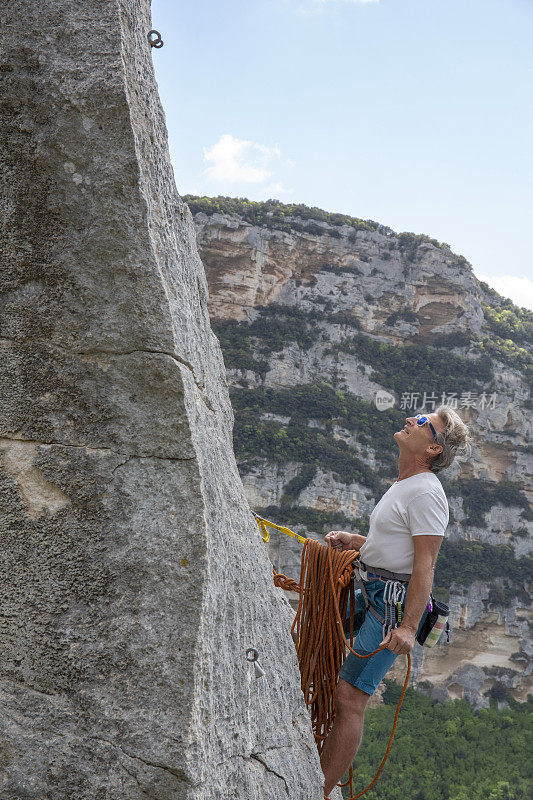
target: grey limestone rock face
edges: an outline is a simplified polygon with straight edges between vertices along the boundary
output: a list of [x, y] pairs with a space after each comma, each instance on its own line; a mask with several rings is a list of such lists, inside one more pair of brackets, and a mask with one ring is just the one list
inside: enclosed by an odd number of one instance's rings
[[[270, 563], [249, 511], [232, 452], [232, 413], [221, 352], [208, 322], [206, 277], [197, 251], [192, 216], [175, 187], [147, 36], [151, 26], [149, 0], [45, 0], [22, 3], [9, 0], [2, 5], [1, 109], [0, 458], [0, 793], [2, 800], [189, 800], [322, 797], [319, 763], [303, 699], [289, 626], [291, 610], [281, 591], [273, 587]], [[257, 680], [244, 652], [250, 646], [258, 648], [265, 677]]]

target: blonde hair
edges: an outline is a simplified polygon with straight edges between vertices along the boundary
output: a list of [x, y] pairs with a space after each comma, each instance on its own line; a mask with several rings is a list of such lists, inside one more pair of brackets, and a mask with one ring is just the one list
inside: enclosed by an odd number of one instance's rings
[[440, 405], [435, 412], [443, 422], [445, 427], [443, 431], [437, 435], [437, 443], [443, 447], [442, 452], [432, 459], [431, 458], [430, 469], [435, 473], [450, 466], [457, 454], [469, 455], [471, 451], [471, 440], [467, 426], [453, 407], [445, 405]]

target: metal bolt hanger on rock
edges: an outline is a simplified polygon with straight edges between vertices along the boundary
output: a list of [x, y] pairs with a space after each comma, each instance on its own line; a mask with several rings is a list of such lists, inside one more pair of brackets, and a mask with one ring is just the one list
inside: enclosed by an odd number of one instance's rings
[[246, 650], [246, 660], [249, 662], [254, 664], [255, 677], [258, 678], [262, 677], [266, 674], [258, 662], [259, 656], [259, 651], [255, 648], [251, 647]]
[[157, 30], [153, 29], [148, 32], [148, 40], [151, 46], [158, 49], [162, 47], [164, 43], [161, 37], [161, 34]]

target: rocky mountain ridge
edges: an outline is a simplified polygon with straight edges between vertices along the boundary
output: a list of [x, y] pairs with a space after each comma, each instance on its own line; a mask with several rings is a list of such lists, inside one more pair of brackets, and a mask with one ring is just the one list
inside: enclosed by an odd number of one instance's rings
[[[209, 283], [209, 313], [223, 350], [235, 416], [234, 445], [249, 504], [256, 512], [315, 537], [335, 528], [365, 532], [373, 505], [395, 478], [396, 449], [391, 436], [408, 414], [434, 410], [442, 401], [455, 405], [473, 432], [473, 453], [440, 475], [450, 503], [450, 526], [439, 557], [436, 584], [441, 596], [448, 596], [455, 632], [453, 645], [440, 644], [433, 652], [416, 647], [414, 682], [437, 697], [460, 696], [485, 706], [490, 695], [524, 697], [531, 686], [531, 644], [528, 630], [533, 616], [526, 586], [531, 577], [532, 498], [531, 397], [533, 314], [512, 304], [477, 279], [467, 261], [436, 240], [410, 233], [398, 234], [378, 223], [274, 201], [255, 203], [242, 199], [185, 197], [195, 220], [197, 243]], [[287, 537], [272, 536], [269, 548], [275, 566], [290, 575], [298, 575], [300, 547]]]

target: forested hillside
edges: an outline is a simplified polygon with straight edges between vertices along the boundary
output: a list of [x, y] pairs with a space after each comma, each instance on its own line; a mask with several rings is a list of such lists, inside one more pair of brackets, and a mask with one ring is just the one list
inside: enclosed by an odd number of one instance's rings
[[[375, 800], [396, 800], [400, 797], [412, 800], [532, 800], [532, 763], [529, 755], [533, 748], [533, 695], [524, 703], [518, 703], [507, 696], [508, 706], [498, 711], [497, 700], [503, 700], [504, 691], [493, 692], [489, 708], [475, 711], [465, 700], [437, 702], [410, 688], [406, 695], [391, 753], [377, 784], [368, 795]], [[388, 681], [381, 706], [367, 711], [363, 742], [354, 763], [354, 787], [358, 792], [371, 781], [384, 753], [384, 747], [390, 733], [399, 694], [399, 686]]]

